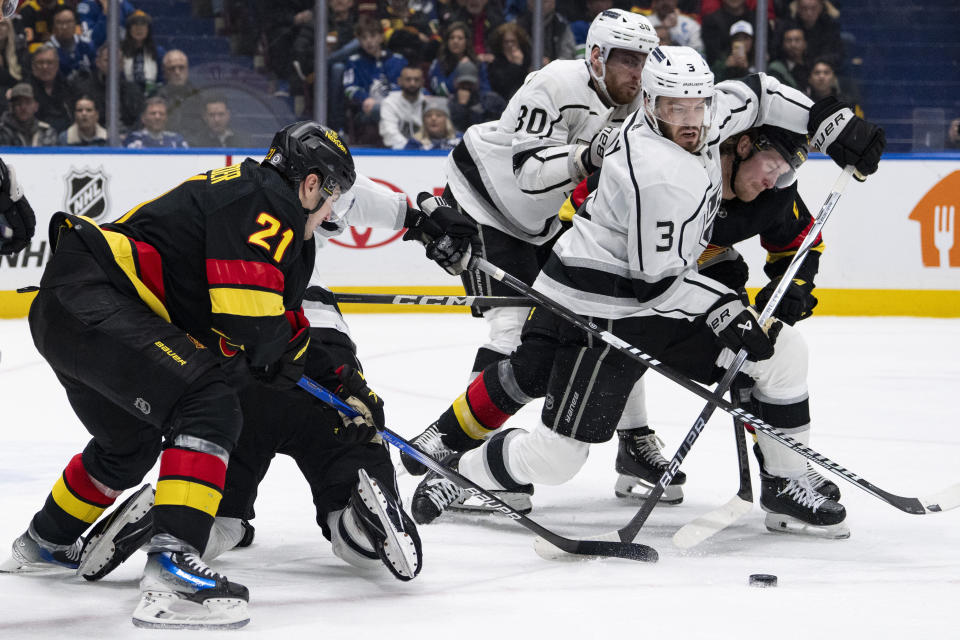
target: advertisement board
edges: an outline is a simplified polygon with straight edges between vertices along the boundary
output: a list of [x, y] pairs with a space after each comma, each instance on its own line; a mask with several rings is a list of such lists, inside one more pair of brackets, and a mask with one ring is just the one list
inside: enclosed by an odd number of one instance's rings
[[[896, 156], [883, 160], [877, 173], [864, 183], [850, 182], [824, 231], [826, 246], [816, 284], [821, 304], [816, 313], [828, 314], [960, 316], [960, 221], [954, 213], [960, 208], [960, 157]], [[52, 213], [60, 210], [86, 215], [99, 222], [111, 221], [138, 204], [162, 194], [196, 173], [242, 161], [246, 154], [201, 154], [196, 152], [134, 153], [119, 151], [104, 153], [42, 153], [29, 149], [23, 153], [4, 152], [4, 160], [14, 165], [38, 218], [38, 230], [30, 248], [14, 256], [0, 258], [0, 318], [24, 315], [31, 297], [12, 293], [16, 288], [38, 284], [49, 253], [47, 226]], [[452, 293], [462, 292], [459, 281], [426, 260], [421, 246], [401, 240], [402, 231], [352, 227], [325, 245], [317, 256], [328, 285], [342, 291]], [[357, 150], [355, 157], [358, 170], [389, 188], [405, 193], [411, 202], [421, 190], [439, 194], [445, 183], [443, 154], [402, 153]], [[799, 172], [800, 192], [811, 212], [817, 213], [840, 171], [828, 158], [813, 158]], [[751, 267], [750, 288], [765, 284], [762, 266], [766, 256], [757, 239], [738, 245]], [[361, 310], [398, 311], [399, 307], [370, 306]]]

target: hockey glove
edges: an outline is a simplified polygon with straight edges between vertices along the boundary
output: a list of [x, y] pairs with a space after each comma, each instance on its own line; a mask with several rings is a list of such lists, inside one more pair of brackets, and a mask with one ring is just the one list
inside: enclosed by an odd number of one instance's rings
[[335, 429], [334, 433], [338, 440], [346, 444], [361, 444], [369, 442], [377, 435], [378, 429], [384, 426], [383, 402], [376, 393], [369, 389], [361, 372], [350, 365], [341, 365], [336, 371], [340, 384], [335, 391], [338, 396], [357, 411], [360, 415], [352, 417], [339, 413], [344, 426]]
[[745, 348], [751, 360], [765, 360], [773, 355], [776, 338], [782, 328], [782, 323], [774, 318], [769, 319], [764, 327], [758, 323], [758, 315], [754, 309], [746, 305], [733, 293], [722, 295], [706, 314], [706, 323], [717, 336], [722, 344], [735, 352]]
[[261, 382], [266, 385], [277, 389], [284, 390], [296, 387], [299, 380], [303, 376], [310, 339], [309, 334], [309, 323], [301, 308], [295, 311], [286, 310], [285, 315], [291, 326], [293, 333], [282, 356], [276, 362], [261, 369], [252, 369], [254, 376]]
[[35, 231], [36, 221], [34, 211], [23, 194], [13, 167], [7, 167], [0, 159], [0, 254], [5, 255], [17, 253], [28, 245]]
[[606, 148], [613, 142], [618, 130], [608, 125], [593, 136], [589, 144], [582, 144], [576, 147], [570, 157], [572, 162], [571, 173], [578, 183], [596, 171], [602, 166], [603, 158]]
[[698, 270], [701, 275], [720, 282], [728, 288], [738, 292], [745, 286], [749, 276], [749, 268], [742, 256], [734, 250], [728, 249], [722, 253], [726, 258], [713, 261], [708, 261], [698, 266]]
[[828, 155], [841, 167], [852, 165], [856, 168], [855, 178], [861, 181], [876, 171], [886, 143], [885, 134], [883, 129], [854, 115], [849, 105], [829, 96], [818, 101], [811, 107], [808, 123], [808, 130], [813, 148]]
[[425, 245], [427, 257], [436, 262], [452, 275], [459, 275], [467, 268], [475, 246], [479, 247], [479, 235], [476, 223], [450, 206], [441, 198], [422, 191], [417, 198], [420, 210], [408, 208], [405, 224], [409, 230], [403, 236], [403, 240], [416, 240]]
[[[777, 318], [787, 324], [793, 326], [796, 322], [812, 315], [812, 310], [818, 303], [817, 298], [811, 294], [814, 287], [813, 283], [795, 277], [784, 293], [774, 313]], [[781, 279], [777, 278], [771, 281], [757, 293], [755, 304], [758, 311], [764, 309]]]

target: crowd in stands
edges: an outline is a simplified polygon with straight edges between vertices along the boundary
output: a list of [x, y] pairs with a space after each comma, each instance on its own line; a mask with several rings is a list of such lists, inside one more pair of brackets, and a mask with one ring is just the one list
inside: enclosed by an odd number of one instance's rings
[[[498, 118], [531, 69], [534, 0], [328, 0], [327, 75], [328, 124], [342, 131], [351, 144], [403, 149], [451, 149], [469, 125]], [[107, 0], [26, 0], [13, 20], [0, 23], [0, 145], [106, 145]], [[121, 1], [120, 127], [125, 147], [243, 147], [248, 138], [231, 129], [231, 107], [224, 95], [201, 91], [190, 82], [190, 59], [181, 49], [166, 51], [156, 42], [153, 17], [127, 0]], [[601, 11], [615, 7], [647, 14], [664, 43], [690, 46], [701, 52], [720, 81], [755, 72], [756, 0], [543, 0], [543, 58], [539, 63], [582, 57], [589, 23]], [[297, 116], [311, 117], [314, 75], [314, 0], [191, 0], [216, 16], [219, 33], [231, 36], [235, 50], [251, 57], [279, 95], [287, 95]], [[769, 0], [766, 18], [768, 29], [767, 72], [816, 99], [832, 93], [859, 106], [857, 91], [848, 78], [839, 10], [828, 0]]]

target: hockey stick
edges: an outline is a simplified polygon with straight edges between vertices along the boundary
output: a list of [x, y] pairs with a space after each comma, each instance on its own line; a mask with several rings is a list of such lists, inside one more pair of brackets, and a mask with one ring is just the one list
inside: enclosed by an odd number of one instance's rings
[[[680, 528], [673, 536], [674, 545], [685, 549], [697, 545], [721, 530], [730, 526], [749, 511], [754, 503], [743, 427], [735, 419], [734, 424], [740, 482], [740, 488], [737, 494], [722, 506], [694, 520]], [[817, 238], [849, 181], [854, 170], [853, 166], [846, 166], [838, 178], [812, 225], [757, 320], [761, 327], [772, 317], [779, 303]], [[728, 390], [747, 357], [746, 350], [740, 350], [713, 392], [719, 397]], [[715, 411], [716, 404], [709, 400], [696, 421], [706, 423]], [[645, 503], [638, 513], [641, 526], [655, 505]], [[658, 487], [660, 494], [665, 489]]]
[[[332, 293], [337, 303], [382, 304], [413, 306], [444, 306], [467, 307], [479, 306], [490, 307], [531, 307], [530, 301], [523, 297], [434, 295], [420, 294], [395, 294], [353, 293], [336, 292]], [[312, 286], [306, 290], [305, 300], [325, 302], [329, 300], [329, 292], [321, 287]]]
[[[651, 547], [630, 541], [625, 542], [617, 540], [576, 540], [561, 536], [545, 528], [500, 500], [465, 477], [441, 464], [389, 429], [381, 428], [379, 432], [382, 438], [401, 451], [462, 488], [471, 495], [523, 526], [566, 553], [585, 556], [614, 557], [645, 562], [655, 562], [659, 559], [657, 551]], [[357, 416], [358, 412], [334, 394], [306, 376], [302, 376], [297, 384], [317, 398], [349, 416]]]
[[[539, 304], [570, 323], [702, 398], [715, 403], [720, 409], [762, 431], [775, 440], [896, 508], [911, 514], [923, 514], [948, 510], [960, 506], [960, 482], [928, 498], [903, 497], [885, 491], [808, 447], [795, 441], [759, 418], [735, 406], [708, 389], [674, 371], [655, 358], [543, 295], [521, 281], [481, 258], [474, 257], [470, 268], [476, 268], [534, 300]], [[705, 424], [698, 420], [688, 433], [681, 448], [671, 461], [669, 469], [660, 480], [661, 488], [670, 481]], [[621, 542], [632, 542], [643, 525], [639, 512], [629, 523], [615, 533]]]

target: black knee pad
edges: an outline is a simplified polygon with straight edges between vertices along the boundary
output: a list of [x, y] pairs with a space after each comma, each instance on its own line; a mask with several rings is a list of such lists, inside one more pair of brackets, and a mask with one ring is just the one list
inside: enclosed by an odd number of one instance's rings
[[225, 381], [223, 373], [218, 369], [212, 369], [201, 376], [187, 391], [176, 408], [164, 435], [171, 441], [180, 435], [190, 435], [213, 443], [223, 448], [228, 452], [232, 451], [238, 439], [242, 426], [242, 414], [239, 399], [235, 389]]

